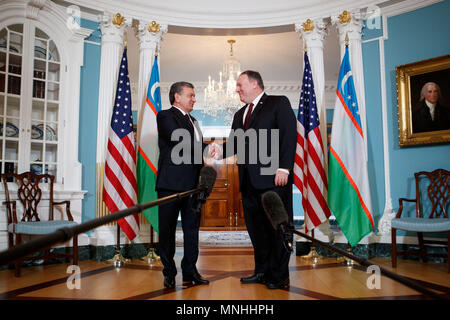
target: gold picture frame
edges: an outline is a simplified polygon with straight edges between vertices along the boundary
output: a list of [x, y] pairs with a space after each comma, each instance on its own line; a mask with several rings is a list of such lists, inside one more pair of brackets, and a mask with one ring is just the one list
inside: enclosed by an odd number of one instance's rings
[[[403, 146], [431, 144], [450, 142], [450, 55], [443, 56], [399, 66], [396, 67], [398, 113], [399, 145]], [[433, 113], [434, 119], [433, 121], [423, 93], [430, 87], [429, 82], [433, 82], [440, 87], [439, 100], [436, 104], [435, 110], [440, 110]], [[432, 121], [425, 125], [420, 124], [428, 118]]]

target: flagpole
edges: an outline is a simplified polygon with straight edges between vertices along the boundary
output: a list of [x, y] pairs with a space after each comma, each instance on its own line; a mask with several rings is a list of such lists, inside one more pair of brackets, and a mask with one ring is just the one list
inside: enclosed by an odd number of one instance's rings
[[[151, 223], [149, 223], [150, 227], [150, 244], [148, 253], [145, 257], [141, 258], [143, 260], [147, 262], [150, 266], [155, 265], [160, 265], [160, 258], [156, 253], [155, 249], [154, 236], [154, 229]], [[156, 46], [155, 50], [154, 63], [157, 63], [158, 53], [159, 53], [158, 46]]]
[[[310, 252], [305, 256], [300, 257], [305, 260], [311, 261], [314, 266], [321, 258], [317, 253], [315, 249], [315, 246], [314, 241], [311, 241], [311, 245]], [[306, 40], [303, 41], [304, 45], [304, 50], [305, 56], [307, 53], [307, 45]], [[306, 218], [308, 215], [307, 209], [305, 208], [306, 209], [305, 214], [305, 231], [307, 230], [306, 223], [307, 223]], [[313, 239], [315, 238], [314, 227], [311, 231], [311, 236]]]
[[[312, 262], [312, 264], [314, 264], [318, 263], [321, 258], [322, 260], [322, 257], [318, 255], [315, 249], [315, 246], [314, 241], [311, 241], [311, 246], [310, 251], [307, 256], [302, 256], [301, 259], [307, 260]], [[314, 240], [315, 239], [314, 230], [315, 229], [311, 230], [311, 236]]]
[[[130, 259], [128, 259], [124, 258], [121, 254], [120, 241], [120, 233], [121, 229], [118, 222], [116, 222], [116, 227], [117, 225], [116, 232], [116, 248], [114, 257], [110, 260], [108, 261], [113, 263], [114, 267], [119, 268], [123, 267], [124, 265], [130, 261]], [[125, 32], [124, 37], [124, 44], [123, 50], [125, 51], [127, 48], [127, 36]]]
[[160, 257], [156, 254], [155, 250], [154, 237], [154, 229], [150, 223], [150, 245], [148, 254], [145, 257], [141, 258], [142, 260], [147, 261], [147, 262], [149, 265], [153, 265], [158, 264], [159, 266]]

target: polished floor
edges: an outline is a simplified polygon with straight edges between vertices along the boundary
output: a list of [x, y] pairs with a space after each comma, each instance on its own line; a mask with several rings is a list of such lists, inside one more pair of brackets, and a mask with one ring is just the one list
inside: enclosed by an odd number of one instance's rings
[[[13, 269], [0, 271], [0, 300], [31, 300], [35, 299], [54, 300], [66, 299], [75, 300], [79, 299], [122, 300], [333, 300], [337, 299], [380, 300], [423, 300], [429, 297], [383, 275], [377, 278], [375, 273], [367, 272], [367, 268], [354, 264], [351, 268], [345, 261], [332, 258], [321, 258], [315, 263], [311, 260], [292, 255], [290, 263], [290, 286], [285, 289], [270, 290], [260, 284], [241, 284], [239, 278], [253, 274], [253, 252], [251, 247], [201, 247], [197, 266], [201, 274], [210, 281], [210, 285], [194, 286], [182, 286], [180, 271], [176, 277], [176, 289], [164, 289], [161, 262], [149, 264], [148, 261], [136, 259], [128, 262], [121, 268], [115, 268], [111, 262], [80, 261], [79, 280], [67, 270], [70, 264], [56, 264], [23, 268], [21, 278], [15, 278]], [[391, 268], [389, 258], [377, 258], [370, 261], [388, 270], [391, 270], [446, 298], [450, 298], [450, 276], [445, 263], [424, 262], [400, 259], [396, 269]], [[182, 256], [182, 248], [177, 248], [176, 261], [179, 267]]]

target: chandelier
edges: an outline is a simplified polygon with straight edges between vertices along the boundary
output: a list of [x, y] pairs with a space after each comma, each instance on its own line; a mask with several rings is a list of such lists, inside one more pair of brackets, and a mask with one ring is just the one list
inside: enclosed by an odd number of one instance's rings
[[[208, 77], [208, 85], [204, 92], [204, 104], [203, 113], [207, 114], [213, 117], [222, 116], [225, 120], [225, 124], [230, 124], [234, 114], [242, 105], [239, 96], [236, 92], [236, 80], [241, 72], [241, 66], [239, 61], [233, 56], [233, 45], [236, 40], [230, 40], [226, 41], [230, 44], [230, 56], [224, 61], [222, 70], [219, 74], [219, 82], [216, 83], [215, 80], [211, 80], [211, 76]], [[224, 78], [225, 82], [222, 81]]]

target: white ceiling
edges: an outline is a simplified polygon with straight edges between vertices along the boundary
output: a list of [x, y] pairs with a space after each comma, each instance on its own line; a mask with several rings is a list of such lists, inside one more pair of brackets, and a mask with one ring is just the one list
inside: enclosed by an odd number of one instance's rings
[[[283, 0], [279, 1], [267, 0], [192, 0], [188, 1], [174, 0], [67, 0], [53, 0], [59, 4], [65, 6], [72, 4], [80, 6], [83, 13], [93, 19], [98, 15], [106, 12], [123, 14], [129, 24], [147, 23], [153, 20], [168, 25], [168, 32], [163, 37], [160, 56], [160, 81], [169, 83], [182, 80], [193, 82], [206, 82], [209, 74], [216, 79], [229, 52], [228, 38], [237, 40], [233, 47], [235, 57], [242, 63], [242, 70], [253, 69], [261, 72], [265, 82], [300, 82], [303, 65], [303, 49], [300, 34], [294, 31], [294, 24], [303, 22], [308, 18], [329, 17], [345, 10], [360, 9], [364, 10], [372, 5], [378, 5], [384, 14], [390, 15], [425, 6], [441, 0]], [[324, 44], [325, 83], [336, 83], [340, 56], [336, 26], [330, 26]], [[132, 28], [128, 26], [127, 37], [130, 81], [137, 84], [139, 75], [139, 53], [137, 41]]]
[[[229, 45], [226, 40], [232, 39], [236, 40], [233, 49], [234, 55], [241, 63], [242, 70], [251, 69], [259, 71], [266, 80], [279, 82], [286, 81], [300, 81], [303, 65], [303, 47], [300, 33], [288, 30], [282, 32], [257, 34], [243, 34], [246, 30], [238, 35], [207, 35], [187, 34], [186, 28], [177, 28], [185, 33], [172, 33], [170, 29], [168, 33], [164, 35], [161, 45], [160, 62], [160, 76], [161, 82], [170, 82], [184, 80], [195, 82], [207, 81], [209, 75], [218, 79], [222, 64], [229, 54]], [[324, 50], [326, 81], [336, 81], [339, 64], [340, 54], [336, 29], [331, 27], [325, 41]], [[127, 36], [128, 40], [129, 69], [131, 82], [137, 82], [139, 69], [138, 46], [133, 30], [129, 27]]]

